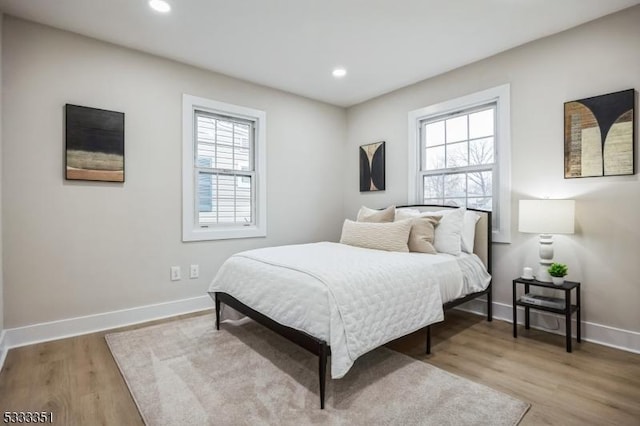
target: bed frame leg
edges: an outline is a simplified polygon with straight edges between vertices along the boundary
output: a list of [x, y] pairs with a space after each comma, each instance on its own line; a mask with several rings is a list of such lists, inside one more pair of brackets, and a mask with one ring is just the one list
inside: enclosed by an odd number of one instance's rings
[[215, 296], [215, 306], [216, 326], [216, 330], [220, 330], [220, 313], [221, 303], [218, 297], [218, 293], [216, 291]]
[[492, 320], [492, 291], [491, 284], [489, 284], [489, 290], [487, 294], [487, 321], [491, 322]]
[[431, 354], [431, 327], [430, 325], [426, 327], [426, 354]]
[[326, 374], [326, 367], [327, 363], [328, 349], [326, 343], [322, 343], [320, 347], [319, 360], [319, 375], [320, 395], [320, 399], [321, 409], [325, 409], [325, 396]]

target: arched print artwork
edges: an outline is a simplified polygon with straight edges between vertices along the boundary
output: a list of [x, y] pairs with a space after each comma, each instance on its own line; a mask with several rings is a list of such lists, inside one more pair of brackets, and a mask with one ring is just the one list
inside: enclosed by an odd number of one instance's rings
[[565, 178], [625, 175], [635, 174], [634, 153], [635, 133], [634, 122], [635, 89], [631, 89], [623, 91], [564, 103], [565, 163]]
[[385, 141], [359, 146], [360, 176], [360, 192], [385, 190]]

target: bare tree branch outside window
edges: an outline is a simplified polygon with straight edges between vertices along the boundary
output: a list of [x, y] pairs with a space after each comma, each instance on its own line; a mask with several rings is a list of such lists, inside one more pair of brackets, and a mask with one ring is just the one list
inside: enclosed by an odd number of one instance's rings
[[495, 107], [482, 108], [426, 123], [423, 127], [423, 163], [422, 172], [423, 198], [425, 203], [463, 206], [488, 210], [492, 210], [494, 154], [495, 140], [494, 123]]

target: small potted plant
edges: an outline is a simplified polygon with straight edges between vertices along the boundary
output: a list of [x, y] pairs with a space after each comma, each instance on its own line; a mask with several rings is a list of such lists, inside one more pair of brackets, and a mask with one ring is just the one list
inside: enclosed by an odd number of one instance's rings
[[562, 285], [564, 282], [564, 277], [567, 275], [568, 269], [567, 265], [560, 263], [552, 263], [548, 269], [548, 271], [552, 278], [553, 284], [558, 285]]

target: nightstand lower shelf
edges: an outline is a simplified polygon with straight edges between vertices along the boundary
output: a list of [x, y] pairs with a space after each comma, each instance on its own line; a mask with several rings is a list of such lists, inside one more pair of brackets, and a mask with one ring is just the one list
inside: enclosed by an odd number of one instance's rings
[[[517, 300], [516, 305], [530, 308], [562, 315], [565, 315], [566, 313], [565, 309], [556, 308], [525, 302], [521, 300]], [[571, 305], [570, 312], [571, 314], [575, 313], [578, 309], [577, 305]]]

